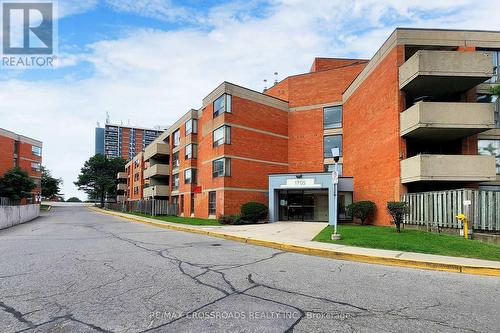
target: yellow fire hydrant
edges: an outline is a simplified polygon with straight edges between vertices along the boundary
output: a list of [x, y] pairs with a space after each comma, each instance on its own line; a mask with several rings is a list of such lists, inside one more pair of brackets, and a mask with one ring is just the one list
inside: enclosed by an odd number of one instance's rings
[[458, 219], [458, 220], [463, 222], [463, 235], [465, 239], [468, 239], [469, 223], [468, 219], [467, 218], [464, 214], [460, 214], [455, 217]]

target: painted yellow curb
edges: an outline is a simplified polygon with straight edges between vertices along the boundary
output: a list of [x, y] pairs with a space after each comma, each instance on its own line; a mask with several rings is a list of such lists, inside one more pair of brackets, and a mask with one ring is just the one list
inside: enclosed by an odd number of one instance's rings
[[479, 275], [490, 276], [496, 276], [500, 277], [500, 268], [468, 265], [451, 264], [429, 261], [425, 261], [397, 258], [348, 253], [332, 250], [316, 248], [276, 242], [232, 235], [215, 231], [210, 231], [179, 225], [171, 225], [160, 222], [147, 221], [138, 217], [131, 216], [127, 216], [98, 208], [94, 207], [87, 207], [96, 212], [114, 216], [133, 221], [166, 229], [205, 235], [229, 240], [291, 252], [328, 258], [374, 264], [431, 270]]

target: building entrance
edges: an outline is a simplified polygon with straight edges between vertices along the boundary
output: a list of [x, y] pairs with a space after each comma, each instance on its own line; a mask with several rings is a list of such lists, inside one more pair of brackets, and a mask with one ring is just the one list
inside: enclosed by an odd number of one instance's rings
[[323, 190], [279, 190], [279, 219], [282, 221], [305, 221], [328, 222], [328, 189]]

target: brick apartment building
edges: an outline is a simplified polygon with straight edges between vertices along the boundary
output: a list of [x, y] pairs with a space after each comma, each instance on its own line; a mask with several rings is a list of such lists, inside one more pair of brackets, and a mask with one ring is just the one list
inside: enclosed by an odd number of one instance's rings
[[387, 201], [399, 200], [404, 193], [467, 187], [500, 189], [499, 166], [500, 146], [499, 101], [488, 93], [488, 87], [500, 82], [500, 32], [411, 29], [396, 29], [370, 60], [356, 59], [316, 58], [308, 73], [290, 76], [262, 93], [225, 82], [204, 98], [201, 109], [190, 111], [162, 134], [127, 166], [126, 174], [118, 175], [128, 181], [123, 199], [162, 198], [178, 203], [183, 216], [209, 217], [238, 213], [241, 204], [252, 200], [269, 204], [271, 220], [297, 220], [328, 221], [332, 206], [330, 173], [333, 163], [331, 148], [341, 148], [340, 219], [348, 219], [344, 207], [352, 201], [373, 200], [378, 208], [373, 223], [386, 224], [390, 221], [385, 209]]
[[41, 191], [41, 175], [42, 149], [43, 145], [42, 142], [4, 129], [0, 128], [0, 176], [15, 167], [18, 167], [25, 171], [35, 180], [36, 188], [32, 191], [30, 201], [35, 201], [40, 199]]
[[98, 127], [95, 130], [95, 154], [102, 154], [108, 157], [121, 157], [129, 162], [137, 154], [142, 151], [164, 131], [162, 130], [131, 126], [126, 126], [108, 123], [106, 123], [104, 128]]

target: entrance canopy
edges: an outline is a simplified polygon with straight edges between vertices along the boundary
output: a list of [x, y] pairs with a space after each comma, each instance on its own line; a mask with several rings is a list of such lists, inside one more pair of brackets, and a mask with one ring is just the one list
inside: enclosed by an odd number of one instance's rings
[[[315, 220], [332, 222], [333, 216], [330, 212], [333, 212], [334, 204], [334, 193], [332, 177], [332, 173], [292, 173], [288, 174], [275, 174], [269, 175], [269, 204], [270, 222], [280, 221], [280, 217], [289, 220], [311, 220], [311, 217]], [[349, 177], [339, 177], [338, 192], [353, 193], [353, 178]], [[299, 205], [299, 199], [303, 200]]]

